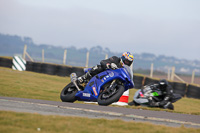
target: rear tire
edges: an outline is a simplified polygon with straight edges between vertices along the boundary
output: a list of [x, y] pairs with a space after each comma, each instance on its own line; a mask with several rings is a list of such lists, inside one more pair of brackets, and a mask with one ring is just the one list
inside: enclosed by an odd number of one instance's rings
[[75, 96], [77, 92], [77, 90], [75, 86], [74, 87], [73, 83], [69, 83], [68, 85], [64, 87], [62, 91], [61, 90], [60, 98], [62, 101], [63, 102], [72, 102], [76, 101], [76, 97]]
[[118, 85], [117, 88], [117, 90], [115, 94], [108, 98], [104, 98], [104, 94], [105, 96], [107, 92], [104, 92], [103, 90], [102, 94], [101, 92], [97, 100], [98, 104], [100, 105], [107, 106], [115, 102], [119, 101], [120, 98], [124, 92], [125, 88], [124, 90], [124, 86], [120, 85]]

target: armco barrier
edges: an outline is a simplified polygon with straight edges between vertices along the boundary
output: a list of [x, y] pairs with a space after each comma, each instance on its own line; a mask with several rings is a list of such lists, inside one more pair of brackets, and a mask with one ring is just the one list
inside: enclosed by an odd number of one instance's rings
[[26, 71], [33, 71], [33, 62], [29, 61], [27, 61], [26, 64]]
[[31, 71], [35, 72], [48, 74], [51, 75], [66, 76], [71, 76], [69, 75], [73, 72], [77, 73], [77, 75], [82, 75], [83, 73], [83, 68], [74, 67], [63, 65], [51, 64], [47, 63], [35, 62], [27, 61], [26, 69], [27, 71]]
[[52, 75], [65, 76], [70, 76], [70, 75], [72, 72], [72, 67], [70, 66], [61, 65], [53, 64], [46, 63], [36, 62], [27, 61], [26, 67], [26, 71], [31, 71], [41, 73]]
[[41, 72], [45, 74], [54, 75], [56, 74], [57, 67], [58, 66], [54, 64], [50, 64], [42, 63], [41, 68]]
[[200, 99], [200, 87], [198, 86], [192, 85], [188, 85], [186, 96], [190, 98], [196, 98]]
[[134, 88], [139, 89], [141, 89], [143, 85], [143, 83], [144, 77], [142, 76], [138, 76], [134, 75], [133, 78], [134, 84]]
[[63, 76], [70, 76], [70, 75], [72, 72], [72, 67], [68, 66], [58, 65], [56, 69], [56, 74], [54, 75]]
[[170, 81], [168, 81], [169, 85], [171, 85], [172, 88], [174, 86], [174, 82]]
[[146, 77], [144, 81], [144, 85], [155, 84], [153, 83], [158, 83], [160, 79], [155, 79], [147, 77]]
[[84, 74], [84, 72], [83, 68], [76, 67], [72, 67], [72, 72], [74, 72], [78, 75], [76, 76], [80, 76]]
[[5, 67], [13, 68], [12, 67], [12, 63], [13, 65], [12, 60], [13, 59], [11, 59], [0, 57], [0, 66]]
[[186, 83], [184, 83], [174, 82], [174, 85], [172, 86], [174, 91], [174, 93], [180, 94], [181, 96], [185, 96], [186, 92], [186, 87], [187, 87]]
[[37, 62], [33, 62], [33, 67], [32, 71], [35, 72], [41, 73], [42, 71], [42, 63]]

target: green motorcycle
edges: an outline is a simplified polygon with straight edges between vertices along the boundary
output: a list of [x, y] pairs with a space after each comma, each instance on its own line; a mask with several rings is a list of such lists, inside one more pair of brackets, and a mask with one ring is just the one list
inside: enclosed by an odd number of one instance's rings
[[[151, 85], [147, 85], [145, 86], [141, 89], [140, 89], [135, 93], [133, 98], [134, 98], [133, 102], [129, 103], [129, 105], [133, 105], [138, 106], [138, 105], [147, 106], [151, 106], [149, 100], [150, 102], [150, 99], [154, 101], [152, 102], [158, 103], [162, 101], [163, 101], [164, 97], [164, 95], [160, 89], [156, 88], [155, 88]], [[167, 104], [163, 107], [160, 108], [166, 108], [170, 109], [170, 105], [173, 106], [172, 103], [174, 103], [179, 100], [181, 99], [181, 95], [180, 94], [176, 94], [175, 93], [171, 94], [173, 95], [172, 97]], [[156, 106], [159, 107], [159, 105]]]

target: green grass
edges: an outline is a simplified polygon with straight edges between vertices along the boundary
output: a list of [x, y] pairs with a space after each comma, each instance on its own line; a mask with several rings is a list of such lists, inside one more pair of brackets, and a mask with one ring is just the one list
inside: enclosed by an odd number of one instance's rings
[[[24, 71], [22, 72], [13, 70], [9, 68], [6, 68], [0, 67], [0, 96], [17, 97], [23, 98], [38, 99], [56, 101], [60, 101], [60, 93], [61, 91], [70, 81], [69, 77], [62, 77], [43, 74], [31, 72]], [[165, 111], [181, 113], [190, 114], [200, 115], [200, 100], [198, 99], [186, 98], [182, 98], [182, 99], [175, 103], [174, 102], [175, 109], [176, 110], [172, 111], [165, 109]], [[139, 107], [131, 106], [124, 106], [127, 108], [137, 108], [149, 110], [153, 110], [160, 111], [164, 109], [154, 108], [145, 107], [137, 106]], [[133, 100], [133, 96], [136, 90], [137, 89], [131, 89], [129, 95], [129, 102]], [[82, 103], [84, 102], [80, 102], [78, 103]]]
[[5, 68], [0, 67], [0, 94], [1, 96], [16, 97], [27, 98], [34, 99], [51, 100], [56, 101], [60, 101], [60, 97], [59, 96], [62, 89], [68, 82], [69, 84], [69, 78], [56, 76], [51, 76], [49, 75], [36, 73], [24, 71], [23, 72], [17, 71], [11, 69]]
[[155, 126], [154, 124], [147, 123], [131, 122], [127, 122], [120, 120], [116, 120], [96, 119], [92, 119], [80, 117], [69, 117], [63, 116], [47, 115], [49, 116], [44, 115], [34, 114], [24, 113], [20, 113], [4, 111], [0, 111], [0, 132], [3, 133], [12, 133], [10, 132], [19, 133], [25, 133], [23, 132], [30, 133], [38, 132], [45, 133], [99, 133], [134, 133], [132, 132], [142, 133], [146, 132], [151, 133], [175, 133], [173, 132], [180, 133], [199, 133], [200, 129], [188, 128], [183, 127], [185, 126], [177, 127], [168, 127], [160, 125]]
[[[53, 132], [82, 133], [93, 133], [104, 132], [108, 133], [112, 132], [116, 133], [120, 133], [124, 132], [129, 133], [135, 132], [140, 133], [146, 132], [151, 133], [172, 133], [176, 132], [185, 133], [191, 132], [196, 133], [200, 132], [200, 129], [186, 128], [183, 126], [175, 128], [176, 127], [168, 127], [160, 125], [156, 125], [148, 123], [131, 122], [127, 122], [120, 120], [92, 119], [79, 117], [71, 117], [51, 115], [45, 115], [25, 113], [20, 113], [8, 111], [0, 111], [0, 133], [9, 133], [13, 132], [17, 133], [28, 132], [26, 133], [32, 132], [53, 133]], [[30, 72], [22, 71], [24, 72], [17, 71], [7, 68], [0, 67], [0, 96], [17, 97], [24, 98], [39, 99], [56, 101], [60, 101], [60, 93], [63, 88], [66, 84], [70, 82], [68, 77], [51, 76], [49, 75]], [[187, 113], [192, 114], [200, 114], [199, 107], [200, 109], [200, 100], [195, 99], [183, 98], [175, 104], [175, 112]], [[144, 107], [124, 106], [127, 108], [139, 108], [151, 110], [162, 110], [158, 109]], [[129, 101], [131, 101], [133, 96], [136, 89], [130, 89]], [[78, 103], [83, 103], [82, 101]]]

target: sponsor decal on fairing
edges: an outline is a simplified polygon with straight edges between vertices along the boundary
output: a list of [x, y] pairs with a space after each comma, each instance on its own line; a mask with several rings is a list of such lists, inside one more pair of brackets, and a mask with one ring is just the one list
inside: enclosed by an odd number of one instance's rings
[[90, 97], [90, 94], [88, 93], [83, 93], [83, 96], [86, 97]]
[[92, 87], [93, 91], [96, 97], [98, 95], [96, 89], [96, 87]]
[[112, 73], [111, 71], [109, 74], [110, 77], [113, 77], [114, 75], [113, 71]]

